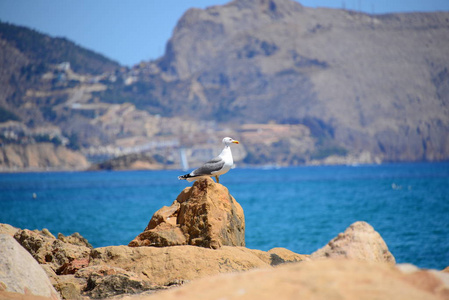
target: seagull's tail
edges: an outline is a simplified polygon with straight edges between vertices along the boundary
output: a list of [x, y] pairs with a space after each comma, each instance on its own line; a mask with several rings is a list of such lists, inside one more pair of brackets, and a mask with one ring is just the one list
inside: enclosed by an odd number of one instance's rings
[[186, 175], [178, 176], [179, 181], [180, 180], [186, 180], [191, 177], [190, 174], [184, 174]]

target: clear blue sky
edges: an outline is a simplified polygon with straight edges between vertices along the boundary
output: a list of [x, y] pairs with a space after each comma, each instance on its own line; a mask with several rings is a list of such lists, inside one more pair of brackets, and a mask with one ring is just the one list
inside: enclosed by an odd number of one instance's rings
[[[65, 37], [84, 47], [95, 51], [117, 61], [122, 64], [130, 66], [144, 60], [151, 60], [162, 56], [165, 49], [165, 45], [179, 19], [186, 10], [192, 7], [203, 8], [215, 5], [221, 5], [231, 1], [227, 0], [120, 0], [75, 0], [71, 1], [61, 0], [0, 0], [0, 21], [29, 27], [46, 34], [57, 37]], [[343, 8], [354, 10], [359, 10], [369, 13], [410, 12], [417, 11], [449, 11], [449, 0], [297, 0], [305, 6]]]

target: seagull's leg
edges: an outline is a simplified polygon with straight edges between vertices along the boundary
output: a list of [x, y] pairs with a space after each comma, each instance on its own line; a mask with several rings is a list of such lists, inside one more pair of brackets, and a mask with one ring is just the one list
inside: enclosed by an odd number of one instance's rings
[[219, 176], [217, 175], [214, 177], [216, 178], [216, 182], [219, 183]]

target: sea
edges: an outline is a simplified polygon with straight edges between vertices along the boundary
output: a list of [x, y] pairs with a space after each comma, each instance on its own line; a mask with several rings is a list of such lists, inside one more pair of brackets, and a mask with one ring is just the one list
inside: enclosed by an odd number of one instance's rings
[[[266, 251], [275, 247], [283, 247], [300, 254], [309, 254], [322, 247], [356, 221], [367, 221], [382, 236], [398, 263], [410, 263], [422, 268], [441, 270], [449, 265], [449, 162], [439, 163], [426, 163], [347, 166], [311, 166], [278, 168], [274, 167], [254, 168], [236, 168], [220, 177], [220, 182], [225, 186], [244, 209], [246, 225], [246, 247]], [[154, 212], [163, 206], [169, 206], [183, 189], [193, 184], [178, 180], [177, 176], [186, 172], [172, 170], [157, 171], [112, 171], [80, 172], [0, 173], [0, 223], [6, 223], [19, 228], [38, 229], [48, 228], [55, 236], [59, 233], [66, 235], [78, 232], [95, 247], [115, 245], [126, 245], [146, 227]]]

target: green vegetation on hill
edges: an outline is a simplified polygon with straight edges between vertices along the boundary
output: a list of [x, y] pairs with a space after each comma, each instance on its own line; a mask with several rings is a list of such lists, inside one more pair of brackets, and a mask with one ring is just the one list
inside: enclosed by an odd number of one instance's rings
[[32, 60], [40, 63], [49, 64], [58, 64], [62, 62], [70, 62], [72, 68], [75, 72], [82, 73], [100, 74], [104, 72], [111, 71], [119, 67], [118, 63], [109, 59], [102, 55], [81, 47], [70, 41], [64, 38], [52, 38], [46, 35], [25, 27], [5, 23], [0, 21], [0, 38], [10, 43]]

